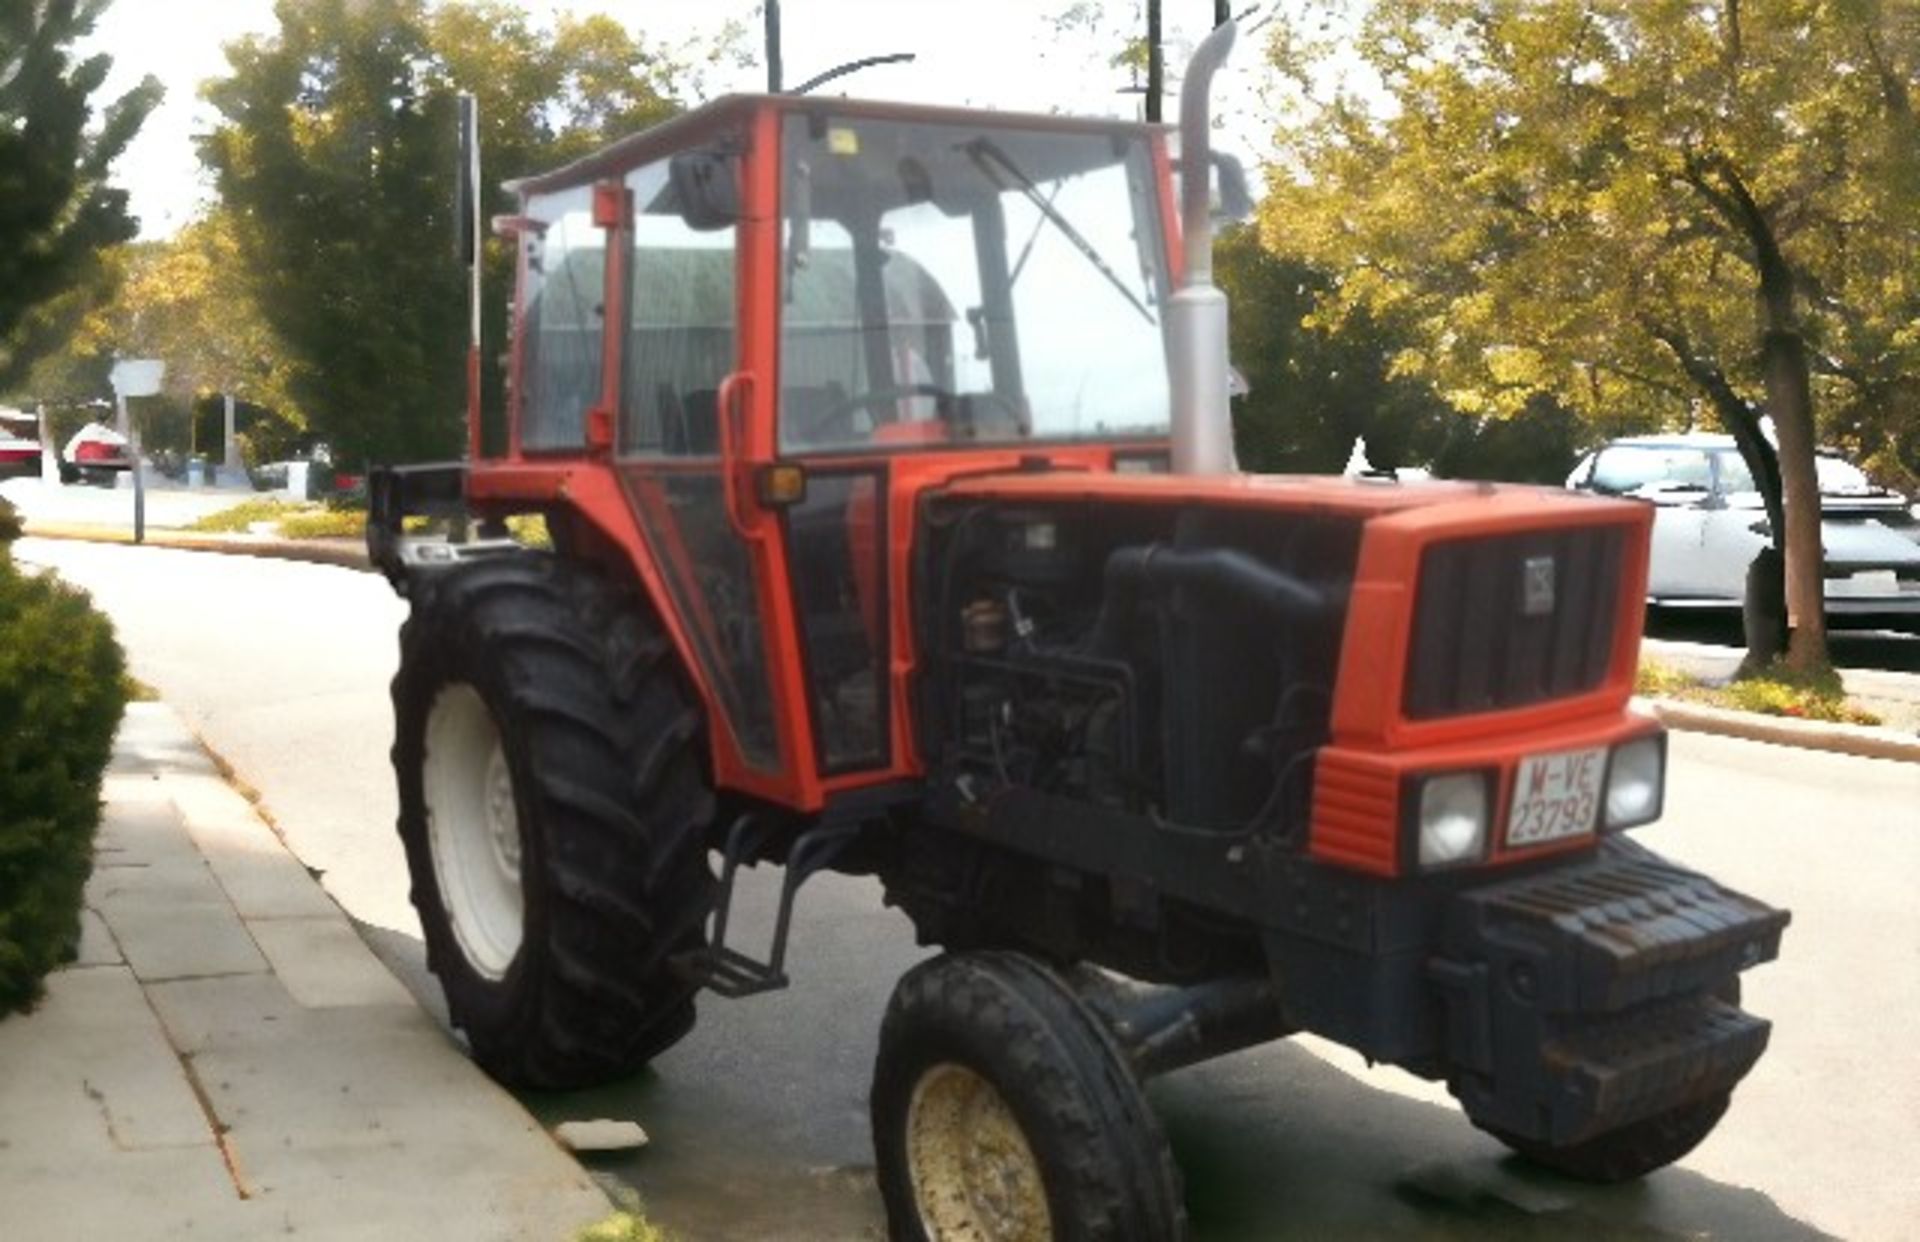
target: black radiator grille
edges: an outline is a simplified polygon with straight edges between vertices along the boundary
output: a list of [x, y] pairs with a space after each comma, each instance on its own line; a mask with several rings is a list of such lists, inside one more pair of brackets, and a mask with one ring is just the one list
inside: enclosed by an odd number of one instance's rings
[[[1404, 715], [1416, 720], [1519, 707], [1591, 691], [1605, 678], [1621, 606], [1619, 594], [1627, 527], [1593, 526], [1436, 543], [1425, 550], [1421, 562], [1404, 698]], [[1550, 575], [1551, 588], [1542, 589], [1542, 578]]]

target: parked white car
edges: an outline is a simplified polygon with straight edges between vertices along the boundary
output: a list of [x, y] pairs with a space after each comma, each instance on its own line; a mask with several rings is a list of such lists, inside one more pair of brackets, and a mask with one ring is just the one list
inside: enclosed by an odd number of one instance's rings
[[[1582, 458], [1566, 481], [1569, 487], [1648, 500], [1656, 506], [1649, 579], [1650, 602], [1675, 607], [1738, 608], [1742, 600], [1747, 566], [1770, 539], [1770, 528], [1761, 497], [1731, 435], [1690, 434], [1619, 439]], [[1822, 451], [1816, 463], [1822, 495], [1825, 594], [1829, 623], [1920, 627], [1920, 509], [1898, 494], [1874, 486], [1859, 469], [1837, 454]]]

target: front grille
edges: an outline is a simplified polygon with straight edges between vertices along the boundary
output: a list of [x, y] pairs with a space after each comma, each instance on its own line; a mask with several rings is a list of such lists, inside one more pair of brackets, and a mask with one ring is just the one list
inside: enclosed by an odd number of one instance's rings
[[[1408, 719], [1419, 720], [1519, 707], [1586, 692], [1598, 687], [1606, 674], [1621, 606], [1619, 592], [1628, 527], [1590, 526], [1436, 543], [1425, 550], [1421, 562], [1403, 707]], [[1541, 591], [1542, 572], [1551, 574], [1551, 590]]]

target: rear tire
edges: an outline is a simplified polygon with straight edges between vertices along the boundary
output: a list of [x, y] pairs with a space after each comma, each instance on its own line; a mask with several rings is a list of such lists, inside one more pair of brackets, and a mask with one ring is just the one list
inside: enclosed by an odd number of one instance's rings
[[893, 1238], [909, 1242], [1177, 1239], [1187, 1236], [1179, 1176], [1161, 1128], [1115, 1040], [1059, 976], [1029, 957], [1005, 951], [945, 955], [917, 967], [899, 981], [882, 1026], [870, 1103], [878, 1174]]
[[401, 633], [401, 665], [393, 685], [401, 833], [431, 969], [441, 980], [453, 1024], [466, 1032], [475, 1060], [503, 1083], [546, 1088], [578, 1088], [630, 1075], [692, 1028], [694, 987], [669, 969], [671, 955], [700, 949], [715, 890], [705, 842], [715, 803], [698, 755], [699, 717], [676, 677], [671, 646], [642, 610], [598, 579], [545, 555], [525, 554], [470, 563], [416, 584], [415, 609]]

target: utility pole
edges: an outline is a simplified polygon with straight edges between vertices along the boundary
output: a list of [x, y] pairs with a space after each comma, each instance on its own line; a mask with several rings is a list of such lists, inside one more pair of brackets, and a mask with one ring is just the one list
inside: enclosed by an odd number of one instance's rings
[[782, 92], [782, 68], [779, 0], [764, 0], [765, 40], [767, 67], [767, 89], [770, 94], [777, 94]]
[[1146, 92], [1146, 121], [1156, 124], [1162, 120], [1162, 99], [1164, 72], [1162, 45], [1161, 0], [1146, 0], [1148, 66]]

